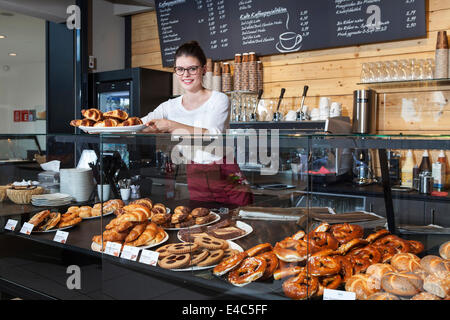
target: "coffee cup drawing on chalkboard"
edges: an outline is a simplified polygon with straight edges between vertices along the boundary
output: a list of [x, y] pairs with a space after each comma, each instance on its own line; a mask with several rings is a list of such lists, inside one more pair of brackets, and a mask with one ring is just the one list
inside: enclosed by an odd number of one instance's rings
[[285, 32], [279, 36], [279, 41], [276, 45], [277, 50], [283, 53], [288, 52], [298, 51], [301, 47], [302, 37], [301, 35], [294, 32], [288, 31], [289, 32]]
[[[301, 43], [303, 39], [301, 35], [294, 32], [290, 31], [286, 31], [279, 36], [279, 40], [277, 44], [276, 43], [276, 48], [279, 52], [284, 53], [294, 52], [299, 50], [300, 49], [302, 45]], [[289, 30], [289, 13], [287, 13], [286, 28], [288, 30]]]

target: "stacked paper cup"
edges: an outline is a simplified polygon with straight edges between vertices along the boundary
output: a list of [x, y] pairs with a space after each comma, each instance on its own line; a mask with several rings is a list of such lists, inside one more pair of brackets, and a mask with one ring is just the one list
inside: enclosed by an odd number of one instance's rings
[[338, 102], [332, 102], [330, 108], [330, 117], [338, 117], [342, 115], [342, 104]]
[[221, 92], [220, 91], [222, 90], [222, 84], [221, 69], [220, 64], [219, 62], [215, 62], [214, 65], [212, 86], [212, 90]]
[[242, 58], [242, 64], [241, 83], [241, 90], [245, 91], [249, 91], [249, 54], [247, 53], [243, 53]]
[[249, 55], [249, 66], [248, 64], [249, 71], [248, 69], [249, 77], [249, 91], [256, 92], [257, 92], [258, 88], [258, 78], [257, 61], [257, 57], [255, 53], [256, 52], [250, 52]]
[[91, 195], [94, 188], [94, 182], [93, 178], [92, 169], [82, 169], [75, 168], [71, 169], [60, 169], [60, 192], [72, 196], [78, 202], [83, 202], [88, 201]]
[[212, 59], [208, 58], [207, 61], [206, 68], [206, 72], [203, 79], [203, 86], [207, 89], [212, 90], [213, 88], [213, 64]]
[[242, 72], [242, 58], [241, 54], [235, 54], [234, 69], [234, 80], [233, 87], [235, 91], [237, 91], [241, 90]]
[[225, 62], [226, 63], [223, 63], [222, 82], [222, 92], [228, 92], [232, 91], [233, 88], [231, 71], [229, 63]]
[[330, 98], [326, 97], [321, 97], [319, 101], [319, 119], [322, 120], [326, 120], [329, 118], [330, 114]]

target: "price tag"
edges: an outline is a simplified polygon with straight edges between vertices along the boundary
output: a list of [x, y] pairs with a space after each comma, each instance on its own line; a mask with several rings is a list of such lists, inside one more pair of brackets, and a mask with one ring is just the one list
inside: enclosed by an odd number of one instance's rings
[[105, 251], [106, 254], [112, 255], [118, 257], [119, 257], [121, 251], [122, 245], [122, 244], [108, 241], [106, 244]]
[[34, 225], [27, 222], [25, 222], [22, 227], [20, 231], [20, 233], [21, 233], [25, 234], [30, 235], [34, 227]]
[[18, 221], [10, 219], [7, 222], [6, 226], [5, 224], [5, 230], [7, 230], [14, 231], [17, 225]]
[[324, 289], [323, 298], [323, 300], [356, 300], [356, 294], [353, 292], [344, 291], [340, 290]]
[[159, 252], [148, 250], [144, 250], [146, 249], [142, 250], [139, 262], [142, 263], [153, 266], [156, 266], [158, 261], [159, 253]]
[[136, 261], [139, 253], [139, 248], [125, 245], [123, 249], [122, 248], [121, 258], [127, 259], [129, 260]]
[[53, 241], [58, 242], [64, 244], [66, 243], [69, 233], [64, 231], [58, 230], [56, 233], [54, 238]]

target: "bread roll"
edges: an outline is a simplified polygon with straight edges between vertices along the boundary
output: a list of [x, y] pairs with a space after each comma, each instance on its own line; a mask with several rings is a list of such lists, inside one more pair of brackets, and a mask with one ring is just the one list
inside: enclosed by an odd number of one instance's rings
[[379, 291], [376, 287], [375, 279], [366, 274], [356, 274], [347, 280], [345, 287], [346, 291], [355, 292], [357, 300], [367, 300], [369, 296]]
[[411, 253], [399, 253], [394, 255], [391, 259], [390, 263], [396, 270], [400, 271], [404, 271], [415, 272], [413, 271], [418, 270], [422, 269], [421, 265], [420, 263], [421, 259], [415, 255]]
[[381, 288], [381, 279], [386, 273], [395, 271], [394, 267], [389, 264], [379, 263], [377, 263], [369, 266], [366, 271], [366, 274], [373, 278], [375, 282], [375, 286], [379, 291]]
[[411, 272], [403, 271], [397, 272], [389, 272], [384, 275], [381, 280], [381, 286], [383, 290], [390, 293], [401, 296], [412, 296], [416, 294], [421, 292], [423, 287], [423, 282], [421, 278], [417, 275]]
[[446, 273], [445, 275], [441, 272], [441, 277], [437, 275], [433, 274], [431, 274], [425, 278], [423, 286], [424, 290], [441, 298], [444, 298], [450, 295], [450, 273]]
[[366, 299], [369, 300], [400, 300], [399, 297], [390, 293], [384, 292], [378, 292], [371, 295]]
[[422, 292], [412, 297], [411, 300], [442, 300], [439, 297], [428, 292]]
[[427, 255], [421, 259], [420, 264], [424, 270], [425, 269], [429, 274], [434, 274], [438, 272], [443, 272], [450, 271], [450, 264], [440, 257], [438, 256], [431, 255]]
[[450, 241], [447, 241], [440, 246], [439, 251], [440, 256], [444, 259], [450, 259]]

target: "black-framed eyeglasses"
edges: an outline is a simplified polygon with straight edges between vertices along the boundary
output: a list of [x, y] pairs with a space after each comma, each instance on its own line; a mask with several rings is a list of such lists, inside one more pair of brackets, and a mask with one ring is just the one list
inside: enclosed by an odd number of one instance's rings
[[190, 75], [196, 75], [201, 67], [202, 66], [191, 66], [186, 68], [182, 67], [174, 67], [174, 71], [177, 75], [181, 76], [185, 74], [183, 73], [187, 70]]

